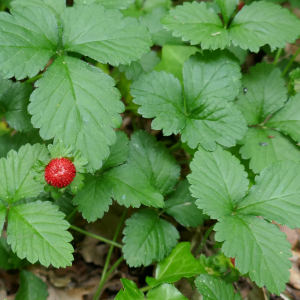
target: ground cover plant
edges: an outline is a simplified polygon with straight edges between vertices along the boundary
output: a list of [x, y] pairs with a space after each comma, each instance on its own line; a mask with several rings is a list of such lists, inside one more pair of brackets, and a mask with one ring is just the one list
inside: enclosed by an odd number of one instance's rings
[[[290, 275], [291, 245], [278, 225], [294, 229], [300, 227], [300, 70], [298, 62], [299, 46], [292, 54], [286, 49], [300, 37], [300, 21], [294, 13], [300, 5], [297, 0], [288, 2], [219, 0], [213, 1], [129, 0], [8, 0], [0, 2], [0, 221], [2, 236], [0, 240], [0, 268], [17, 276], [18, 288], [5, 289], [7, 298], [41, 300], [51, 296], [44, 278], [32, 271], [33, 266], [45, 266], [44, 270], [67, 269], [81, 259], [79, 248], [85, 235], [103, 246], [108, 245], [97, 284], [79, 299], [154, 300], [185, 300], [190, 296], [177, 284], [184, 280], [195, 293], [192, 299], [217, 300], [236, 300], [246, 298], [239, 283], [244, 281], [263, 292], [265, 299], [275, 299], [276, 295], [283, 297]], [[103, 235], [93, 233], [85, 226], [99, 222], [106, 228]], [[116, 274], [120, 287], [113, 292], [106, 292], [107, 284]], [[116, 271], [123, 265], [127, 271], [120, 276]], [[119, 213], [116, 218], [109, 215], [116, 206]], [[140, 270], [133, 281], [132, 270]], [[95, 266], [91, 264], [88, 268], [95, 271]]]

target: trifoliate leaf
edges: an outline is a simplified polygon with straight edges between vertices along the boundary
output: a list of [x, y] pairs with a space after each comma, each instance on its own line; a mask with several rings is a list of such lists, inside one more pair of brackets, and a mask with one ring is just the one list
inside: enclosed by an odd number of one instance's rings
[[11, 3], [12, 8], [25, 7], [31, 6], [47, 8], [51, 13], [56, 15], [58, 16], [62, 13], [63, 13], [66, 7], [66, 1], [64, 0], [17, 0], [13, 0]]
[[85, 4], [89, 5], [90, 4], [95, 3], [103, 5], [106, 9], [125, 9], [131, 4], [136, 1], [134, 0], [75, 0], [75, 5], [80, 5]]
[[106, 184], [112, 192], [113, 197], [120, 205], [124, 205], [126, 207], [132, 206], [133, 207], [140, 207], [142, 204], [147, 206], [158, 207], [163, 207], [164, 203], [162, 194], [160, 193], [151, 185], [149, 180], [146, 176], [140, 169], [135, 167], [131, 165], [123, 165], [118, 167], [117, 167], [110, 170], [104, 174], [106, 182]]
[[249, 194], [239, 204], [237, 211], [243, 214], [257, 215], [262, 216], [270, 221], [274, 221], [278, 223], [283, 224], [291, 228], [300, 227], [300, 222], [299, 218], [300, 210], [299, 198], [300, 194], [300, 188], [299, 184], [300, 174], [300, 162], [287, 161], [289, 162], [278, 162], [274, 163], [268, 168], [264, 169], [256, 179], [256, 184], [252, 188]]
[[47, 285], [43, 282], [44, 281], [32, 273], [28, 271], [24, 270], [21, 270], [20, 275], [20, 287], [17, 294], [15, 298], [15, 300], [34, 300], [32, 299], [46, 300], [48, 296]]
[[201, 148], [195, 153], [194, 159], [191, 164], [192, 173], [188, 177], [189, 182], [191, 185], [190, 190], [193, 197], [197, 198], [196, 205], [215, 220], [232, 213], [236, 204], [241, 200], [247, 191], [249, 182], [247, 178], [247, 174], [237, 158], [230, 154], [230, 152], [223, 150], [221, 146], [218, 146], [216, 152], [208, 152]]
[[44, 142], [41, 138], [37, 131], [34, 130], [29, 133], [17, 133], [12, 136], [7, 134], [2, 136], [0, 136], [0, 158], [5, 157], [6, 157], [8, 152], [11, 150], [19, 151], [20, 147], [29, 143], [29, 144], [33, 145], [38, 143], [43, 144]]
[[249, 74], [245, 74], [242, 79], [243, 89], [238, 97], [237, 106], [243, 113], [249, 125], [256, 125], [261, 123], [270, 115], [275, 112], [283, 106], [287, 99], [287, 90], [285, 87], [285, 82], [281, 75], [280, 69], [276, 68], [272, 65], [265, 63], [260, 63], [251, 68]]
[[128, 64], [132, 61], [137, 61], [145, 54], [149, 52], [152, 44], [151, 37], [146, 27], [140, 26], [137, 19], [128, 17], [124, 19], [121, 12], [117, 10], [105, 10], [103, 6], [98, 4], [90, 4], [92, 5], [75, 6], [74, 8], [70, 8], [61, 16], [63, 28], [63, 43], [65, 51], [73, 51], [90, 57], [102, 63], [108, 63], [115, 66], [122, 64]]
[[232, 285], [227, 283], [221, 279], [207, 274], [203, 274], [196, 278], [195, 283], [196, 286], [198, 291], [202, 295], [204, 300], [240, 300], [242, 299], [240, 295], [234, 293], [234, 290]]
[[173, 189], [177, 182], [180, 174], [180, 166], [176, 162], [175, 158], [170, 154], [165, 146], [161, 142], [157, 142], [155, 137], [144, 131], [137, 131], [131, 136], [130, 147], [130, 152], [128, 160], [128, 164], [140, 169], [145, 175], [154, 187], [163, 194], [167, 194], [173, 191]]
[[28, 107], [30, 94], [32, 93], [32, 85], [25, 83], [22, 84], [18, 82], [16, 83], [11, 83], [10, 88], [6, 90], [7, 91], [0, 96], [0, 111], [1, 109], [1, 105], [4, 110], [5, 114], [4, 115], [9, 126], [20, 132], [27, 132], [33, 129], [30, 119], [32, 117], [28, 114], [27, 107]]
[[4, 12], [0, 12], [0, 69], [4, 77], [9, 78], [14, 76], [19, 80], [29, 77], [34, 77], [38, 72], [44, 68], [51, 57], [55, 54], [58, 43], [58, 29], [55, 17], [47, 9], [38, 7], [28, 6], [9, 11], [11, 14]]
[[175, 285], [167, 284], [162, 284], [150, 290], [147, 294], [147, 300], [162, 300], [160, 299], [169, 300], [189, 300], [181, 294], [174, 286]]
[[7, 239], [3, 237], [1, 237], [0, 240], [0, 268], [3, 269], [8, 270], [17, 269], [22, 267], [27, 264], [26, 260], [22, 260], [18, 258], [16, 254], [12, 252], [11, 248], [7, 243]]
[[125, 75], [128, 80], [136, 80], [141, 74], [145, 73], [149, 73], [160, 61], [160, 59], [154, 51], [149, 52], [151, 53], [146, 54], [137, 62], [133, 62], [129, 65], [119, 65], [119, 68], [120, 72], [125, 72]]
[[123, 285], [123, 289], [120, 290], [117, 295], [115, 299], [116, 300], [144, 300], [145, 298], [144, 294], [139, 290], [134, 282], [130, 280], [123, 278], [120, 279]]
[[182, 89], [178, 80], [173, 75], [162, 72], [158, 73], [153, 71], [147, 75], [141, 75], [138, 80], [133, 83], [131, 89], [131, 93], [135, 98], [133, 102], [142, 106], [138, 111], [146, 118], [155, 118], [152, 124], [152, 128], [158, 130], [163, 129], [164, 136], [182, 132], [182, 141], [187, 142], [189, 147], [196, 148], [200, 142], [204, 148], [211, 151], [216, 150], [216, 142], [229, 147], [234, 145], [236, 139], [241, 139], [245, 134], [247, 130], [245, 119], [235, 106], [225, 100], [233, 100], [237, 94], [240, 84], [240, 73], [238, 63], [228, 51], [223, 52], [217, 51], [212, 54], [205, 51], [203, 55], [197, 54], [185, 62], [183, 71], [184, 83], [184, 98], [182, 93]]
[[162, 59], [160, 63], [156, 66], [154, 70], [159, 72], [161, 71], [165, 71], [166, 73], [170, 73], [180, 80], [181, 84], [183, 84], [183, 77], [182, 72], [183, 66], [185, 61], [189, 59], [191, 55], [195, 54], [195, 53], [200, 51], [201, 50], [196, 47], [192, 46], [176, 45], [168, 45], [168, 44], [162, 47]]
[[32, 94], [30, 99], [29, 112], [33, 115], [32, 120], [34, 127], [41, 128], [40, 133], [41, 137], [46, 140], [51, 138], [62, 139], [65, 145], [73, 145], [76, 149], [81, 150], [83, 156], [87, 158], [90, 162], [88, 166], [89, 169], [99, 169], [101, 166], [101, 160], [105, 160], [109, 154], [109, 145], [115, 144], [116, 136], [114, 130], [110, 127], [115, 127], [120, 125], [122, 121], [121, 115], [117, 114], [124, 110], [124, 104], [119, 100], [120, 96], [119, 91], [113, 87], [115, 83], [113, 79], [99, 69], [84, 62], [71, 57], [59, 57], [49, 68], [42, 79], [36, 82], [37, 89]]
[[202, 210], [197, 208], [195, 203], [196, 199], [191, 196], [189, 189], [189, 185], [187, 180], [185, 180], [180, 182], [175, 192], [174, 191], [166, 201], [164, 209], [165, 209], [166, 213], [172, 216], [182, 225], [186, 227], [197, 227], [198, 225], [202, 225], [204, 221], [207, 217], [204, 215]]
[[124, 245], [122, 249], [127, 263], [131, 267], [137, 267], [142, 265], [146, 266], [151, 264], [154, 261], [159, 261], [170, 254], [172, 250], [176, 245], [179, 238], [179, 234], [175, 227], [165, 220], [159, 218], [158, 213], [152, 210], [147, 210], [143, 209], [131, 216], [131, 218], [125, 221], [126, 226], [123, 233], [125, 235], [123, 239]]
[[282, 133], [290, 135], [294, 140], [300, 143], [300, 92], [294, 96], [290, 98], [283, 108], [272, 117], [266, 124], [267, 127], [274, 128], [282, 132]]
[[215, 236], [216, 241], [223, 242], [222, 250], [227, 257], [235, 257], [235, 265], [241, 274], [249, 273], [251, 280], [256, 282], [259, 287], [265, 286], [272, 293], [280, 294], [281, 291], [285, 289], [285, 283], [289, 281], [290, 272], [287, 270], [291, 268], [291, 264], [288, 258], [292, 256], [290, 250], [291, 245], [286, 239], [286, 235], [279, 230], [278, 226], [270, 223], [262, 219], [255, 216], [245, 215], [234, 215], [228, 216], [215, 225], [214, 230], [217, 232]]
[[227, 26], [228, 22], [230, 19], [237, 5], [238, 1], [239, 0], [215, 0], [218, 5], [220, 8], [223, 18], [225, 26]]
[[162, 7], [157, 7], [148, 13], [143, 15], [139, 17], [140, 24], [147, 27], [152, 36], [153, 43], [156, 45], [163, 46], [167, 44], [168, 45], [182, 45], [183, 43], [181, 38], [179, 38], [172, 36], [172, 32], [166, 30], [160, 22], [162, 17], [166, 14], [167, 10], [166, 8]]
[[171, 254], [156, 265], [155, 278], [146, 277], [146, 282], [152, 287], [156, 286], [162, 283], [173, 283], [179, 280], [183, 277], [189, 278], [190, 277], [201, 274], [206, 273], [205, 269], [201, 264], [199, 260], [195, 259], [190, 250], [191, 246], [189, 242], [179, 243], [173, 250]]
[[129, 154], [129, 144], [128, 146], [129, 141], [125, 133], [120, 131], [116, 132], [116, 138], [117, 136], [116, 142], [114, 145], [110, 146], [110, 153], [108, 159], [104, 162], [102, 167], [101, 170], [103, 171], [109, 169], [109, 168], [117, 166], [124, 163], [127, 159]]
[[229, 34], [233, 44], [239, 46], [243, 49], [248, 49], [253, 52], [258, 52], [260, 47], [267, 44], [271, 47], [271, 51], [273, 51], [277, 48], [284, 48], [287, 42], [292, 43], [297, 39], [300, 33], [300, 22], [295, 15], [291, 14], [290, 11], [272, 3], [263, 1], [258, 1], [246, 6], [236, 15], [229, 28]]
[[222, 22], [218, 15], [214, 13], [214, 11], [208, 8], [204, 2], [199, 3], [195, 1], [191, 3], [186, 2], [182, 5], [178, 6], [167, 14], [161, 21], [166, 29], [173, 31], [173, 35], [177, 37], [182, 37], [183, 41], [189, 41], [193, 45], [201, 44], [201, 49], [212, 49], [214, 50], [219, 48], [224, 49], [230, 42], [227, 29], [224, 27]]
[[253, 170], [254, 173], [259, 173], [266, 167], [270, 166], [273, 162], [280, 161], [300, 161], [300, 147], [293, 142], [289, 137], [285, 136], [278, 132], [270, 129], [249, 128], [249, 131], [247, 135], [244, 140], [240, 141], [241, 146], [240, 151], [243, 159], [250, 159], [249, 167]]
[[112, 203], [112, 192], [108, 187], [107, 182], [104, 176], [99, 176], [95, 175], [87, 174], [84, 183], [85, 183], [83, 189], [79, 191], [76, 195], [73, 200], [74, 205], [78, 205], [78, 211], [81, 212], [83, 217], [89, 221], [87, 222], [93, 222], [103, 217], [104, 213], [108, 211], [109, 207]]
[[34, 263], [39, 260], [41, 264], [47, 267], [51, 264], [56, 268], [70, 266], [73, 259], [72, 253], [73, 249], [69, 242], [72, 240], [72, 236], [67, 230], [70, 226], [68, 222], [63, 219], [65, 215], [62, 212], [58, 211], [58, 206], [52, 205], [51, 202], [44, 202], [38, 201], [36, 202], [12, 207], [9, 212], [8, 221], [7, 238], [8, 244], [11, 244], [12, 250], [22, 259], [26, 257], [30, 263]]
[[18, 153], [13, 150], [9, 152], [6, 159], [4, 158], [0, 159], [0, 169], [5, 171], [0, 173], [0, 199], [11, 204], [23, 198], [32, 197], [38, 195], [43, 191], [44, 185], [34, 180], [36, 173], [33, 169], [33, 167], [38, 160], [46, 160], [48, 156], [48, 152], [45, 146], [37, 144], [33, 146], [28, 144], [21, 147]]
[[[5, 220], [6, 220], [7, 209], [5, 205], [4, 204], [0, 202], [0, 236], [1, 236]], [[0, 267], [1, 269], [1, 265]]]

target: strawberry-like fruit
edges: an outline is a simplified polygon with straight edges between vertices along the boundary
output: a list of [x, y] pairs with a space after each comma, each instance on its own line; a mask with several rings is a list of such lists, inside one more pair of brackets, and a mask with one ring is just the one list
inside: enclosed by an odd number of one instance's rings
[[65, 158], [54, 158], [56, 159], [52, 159], [45, 169], [45, 178], [48, 184], [50, 184], [50, 185], [58, 188], [62, 188], [67, 186], [73, 181], [75, 176], [76, 176], [76, 169], [73, 163], [69, 159]]

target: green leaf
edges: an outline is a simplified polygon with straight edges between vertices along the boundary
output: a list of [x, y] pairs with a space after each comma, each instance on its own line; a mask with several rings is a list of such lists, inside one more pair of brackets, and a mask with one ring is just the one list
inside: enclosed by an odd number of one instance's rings
[[30, 6], [16, 9], [10, 11], [11, 14], [4, 12], [0, 12], [0, 69], [5, 78], [9, 78], [14, 76], [19, 80], [29, 77], [34, 77], [38, 72], [44, 68], [51, 57], [55, 54], [58, 43], [58, 29], [56, 19], [47, 9]]
[[246, 6], [236, 15], [229, 28], [229, 34], [233, 44], [239, 46], [243, 49], [248, 49], [253, 52], [258, 52], [260, 47], [267, 44], [271, 47], [271, 51], [273, 51], [277, 48], [284, 48], [287, 42], [292, 43], [297, 39], [300, 34], [300, 22], [295, 15], [291, 14], [290, 11], [278, 5], [263, 1], [258, 1]]
[[106, 182], [107, 187], [112, 191], [112, 196], [120, 205], [124, 205], [126, 207], [132, 206], [133, 207], [140, 207], [142, 204], [147, 206], [158, 207], [163, 207], [164, 205], [163, 196], [155, 189], [151, 185], [148, 179], [144, 173], [140, 169], [130, 165], [123, 165], [112, 169], [104, 174]]
[[121, 289], [118, 293], [115, 299], [116, 300], [144, 300], [145, 298], [144, 294], [139, 290], [134, 282], [130, 280], [123, 278], [119, 279], [121, 280], [124, 289]]
[[5, 205], [4, 204], [0, 202], [0, 237], [2, 234], [2, 232], [4, 224], [6, 219], [7, 209]]
[[290, 249], [291, 245], [286, 239], [286, 235], [279, 230], [278, 226], [270, 223], [262, 219], [255, 216], [245, 215], [234, 215], [228, 216], [215, 225], [214, 230], [217, 232], [215, 236], [216, 241], [223, 242], [222, 250], [227, 257], [235, 257], [235, 265], [241, 274], [249, 273], [251, 280], [256, 282], [259, 287], [265, 286], [272, 293], [280, 294], [285, 288], [285, 283], [289, 281], [290, 272], [287, 270], [291, 268], [291, 264], [288, 259], [291, 255]]
[[98, 4], [90, 4], [92, 5], [77, 6], [70, 8], [62, 15], [63, 33], [63, 43], [65, 51], [73, 51], [90, 57], [102, 63], [108, 63], [115, 66], [122, 64], [129, 64], [130, 62], [139, 60], [142, 56], [150, 51], [150, 46], [152, 45], [151, 36], [148, 32], [146, 27], [140, 26], [137, 19], [133, 18], [123, 18], [123, 14], [117, 10], [105, 10], [103, 6]]
[[153, 261], [159, 261], [170, 254], [172, 250], [176, 245], [179, 238], [179, 234], [175, 227], [165, 220], [159, 218], [158, 213], [152, 210], [147, 210], [143, 209], [132, 215], [131, 218], [125, 221], [126, 226], [123, 233], [125, 235], [123, 239], [124, 244], [123, 249], [124, 257], [130, 267], [137, 267], [142, 265], [146, 266], [150, 265]]
[[220, 146], [218, 146], [216, 152], [208, 152], [201, 148], [195, 153], [194, 159], [190, 165], [192, 172], [188, 177], [189, 182], [191, 185], [190, 190], [193, 197], [197, 198], [196, 205], [212, 218], [215, 219], [219, 219], [224, 216], [229, 215], [233, 212], [235, 206], [243, 197], [247, 191], [249, 182], [247, 178], [247, 174], [238, 159]]
[[154, 70], [160, 72], [160, 71], [164, 71], [167, 73], [173, 74], [174, 76], [180, 80], [181, 84], [183, 84], [183, 77], [182, 72], [183, 66], [185, 61], [189, 59], [191, 55], [195, 54], [195, 53], [201, 51], [196, 47], [192, 46], [174, 45], [168, 45], [168, 44], [162, 47], [162, 59], [160, 63], [156, 66]]
[[240, 92], [237, 103], [238, 108], [242, 111], [249, 125], [256, 125], [261, 123], [270, 115], [275, 112], [283, 106], [287, 99], [287, 90], [285, 87], [285, 82], [281, 75], [281, 71], [273, 66], [264, 62], [251, 67], [249, 74], [245, 74], [242, 79], [244, 90]]
[[8, 270], [17, 269], [23, 267], [26, 263], [26, 261], [23, 261], [18, 258], [16, 254], [12, 252], [11, 248], [7, 243], [7, 239], [3, 237], [1, 237], [0, 240], [0, 268], [3, 269]]
[[168, 135], [182, 133], [182, 141], [187, 142], [189, 147], [196, 148], [200, 142], [204, 148], [211, 151], [216, 150], [216, 142], [229, 147], [235, 145], [235, 140], [243, 138], [247, 130], [246, 124], [243, 116], [233, 104], [225, 100], [233, 100], [236, 95], [241, 84], [239, 80], [241, 76], [238, 63], [231, 53], [227, 51], [216, 51], [212, 54], [205, 51], [203, 55], [197, 54], [185, 62], [183, 71], [184, 83], [184, 96], [178, 79], [174, 78], [171, 74], [152, 72], [147, 75], [141, 75], [138, 80], [133, 83], [131, 89], [131, 93], [135, 98], [133, 102], [142, 106], [138, 112], [146, 118], [155, 118], [152, 124], [152, 128], [158, 130], [163, 129], [164, 135]]
[[125, 9], [131, 4], [136, 1], [134, 0], [75, 0], [75, 5], [80, 5], [85, 4], [89, 5], [90, 4], [95, 3], [103, 5], [106, 9]]
[[[60, 211], [64, 213], [67, 216], [72, 213], [75, 208], [72, 202], [72, 201], [74, 197], [73, 195], [66, 193], [62, 195], [63, 196], [57, 199], [54, 199], [53, 204], [58, 206]], [[46, 194], [45, 197], [49, 197], [50, 199], [49, 194], [44, 193]], [[37, 199], [42, 200], [40, 197], [37, 197]]]
[[182, 37], [183, 41], [189, 41], [193, 45], [201, 44], [201, 49], [212, 49], [214, 50], [219, 48], [224, 49], [230, 42], [227, 29], [223, 25], [222, 21], [217, 14], [215, 14], [213, 10], [208, 8], [204, 2], [199, 3], [195, 1], [191, 3], [186, 2], [182, 5], [176, 6], [176, 8], [170, 11], [161, 21], [166, 29], [172, 30], [175, 37]]
[[44, 185], [34, 180], [35, 172], [32, 167], [36, 164], [37, 160], [45, 160], [48, 156], [48, 151], [44, 146], [37, 144], [33, 146], [28, 144], [21, 147], [18, 153], [13, 150], [9, 152], [6, 159], [4, 158], [0, 159], [0, 169], [6, 172], [0, 172], [0, 199], [11, 204], [23, 198], [32, 197], [41, 193], [44, 189]]
[[230, 19], [238, 3], [238, 0], [215, 0], [218, 5], [219, 6], [222, 13], [223, 18], [225, 25], [226, 27]]
[[120, 131], [119, 130], [116, 134], [117, 139], [115, 144], [111, 146], [110, 147], [110, 153], [108, 159], [104, 162], [102, 167], [101, 170], [103, 171], [109, 169], [109, 168], [117, 166], [124, 163], [127, 159], [129, 154], [129, 144], [128, 146], [129, 141], [125, 133]]
[[288, 87], [289, 93], [292, 95], [296, 95], [299, 91], [300, 93], [300, 68], [296, 68], [291, 72], [289, 74], [290, 81]]
[[48, 296], [47, 285], [43, 281], [43, 280], [32, 273], [28, 271], [24, 270], [21, 270], [20, 275], [20, 287], [16, 296], [15, 300], [31, 300], [35, 299], [42, 300], [46, 300]]
[[249, 167], [253, 170], [254, 173], [259, 173], [266, 167], [270, 166], [273, 162], [280, 161], [300, 161], [300, 148], [288, 137], [283, 136], [282, 134], [276, 131], [269, 129], [265, 129], [249, 128], [249, 131], [247, 135], [244, 140], [240, 141], [241, 146], [240, 151], [243, 159], [250, 159]]
[[167, 284], [163, 284], [150, 290], [147, 294], [147, 300], [162, 300], [160, 299], [169, 300], [189, 300], [181, 294], [174, 286], [175, 285]]
[[180, 166], [176, 162], [175, 158], [170, 154], [165, 146], [161, 142], [157, 142], [156, 138], [145, 131], [137, 131], [131, 136], [130, 147], [130, 152], [128, 160], [128, 164], [140, 169], [145, 175], [154, 187], [163, 194], [168, 194], [173, 191], [173, 189], [177, 182], [180, 174]]
[[99, 176], [95, 175], [87, 174], [84, 183], [83, 189], [78, 192], [73, 200], [74, 205], [78, 205], [78, 211], [81, 212], [83, 217], [89, 221], [87, 222], [93, 222], [103, 217], [104, 213], [108, 211], [109, 207], [112, 203], [112, 193], [108, 186], [105, 176]]
[[240, 300], [242, 299], [240, 295], [234, 293], [233, 285], [229, 284], [217, 277], [206, 274], [202, 274], [196, 279], [195, 283], [198, 291], [203, 295], [203, 299], [206, 300]]
[[0, 110], [2, 105], [5, 112], [5, 117], [8, 124], [13, 128], [18, 131], [22, 131], [27, 132], [33, 128], [30, 120], [31, 116], [28, 114], [27, 107], [28, 107], [30, 94], [32, 93], [32, 85], [25, 83], [22, 84], [18, 82], [16, 83], [11, 83], [10, 88], [6, 90], [7, 91], [0, 96]]
[[143, 8], [146, 12], [150, 12], [156, 8], [159, 7], [161, 7], [169, 9], [172, 5], [172, 1], [170, 0], [145, 0], [143, 4]]
[[300, 108], [300, 92], [294, 96], [290, 98], [283, 108], [278, 112], [267, 122], [265, 126], [269, 127], [274, 128], [282, 132], [282, 133], [290, 135], [294, 140], [300, 143], [300, 112], [299, 114]]
[[11, 244], [12, 250], [22, 259], [26, 257], [30, 263], [34, 263], [39, 260], [41, 264], [47, 267], [51, 264], [56, 268], [70, 266], [73, 259], [72, 252], [73, 252], [73, 248], [69, 242], [72, 240], [72, 236], [67, 230], [70, 226], [68, 222], [62, 219], [66, 216], [62, 212], [58, 211], [58, 206], [52, 205], [51, 202], [44, 202], [38, 201], [36, 202], [12, 207], [9, 212], [8, 221], [7, 238], [8, 244]]
[[300, 227], [300, 219], [299, 221], [300, 207], [299, 203], [300, 189], [299, 183], [300, 175], [300, 162], [288, 161], [290, 162], [278, 162], [274, 163], [268, 168], [264, 169], [256, 179], [256, 184], [252, 188], [249, 194], [240, 202], [238, 211], [244, 214], [258, 215], [262, 216], [270, 221], [274, 221], [278, 223], [283, 224], [291, 228]]
[[124, 104], [119, 100], [120, 96], [119, 91], [113, 87], [115, 83], [113, 79], [99, 69], [77, 59], [70, 57], [58, 57], [56, 61], [49, 67], [43, 78], [36, 82], [37, 89], [33, 92], [30, 99], [29, 112], [33, 115], [32, 120], [34, 127], [41, 128], [40, 133], [41, 137], [46, 140], [55, 137], [62, 140], [67, 145], [72, 145], [82, 153], [90, 162], [88, 166], [89, 169], [99, 169], [102, 165], [101, 160], [105, 160], [109, 155], [109, 146], [115, 143], [116, 137], [114, 130], [111, 127], [119, 126], [122, 122], [122, 117], [118, 114], [124, 110]]
[[173, 250], [171, 254], [156, 265], [155, 278], [147, 277], [146, 282], [152, 287], [156, 286], [162, 283], [173, 283], [178, 281], [183, 277], [189, 278], [200, 274], [206, 273], [205, 269], [204, 269], [199, 260], [195, 259], [190, 250], [191, 246], [189, 242], [185, 242], [183, 243], [179, 243]]
[[45, 8], [51, 11], [51, 13], [56, 15], [58, 16], [62, 13], [63, 13], [66, 8], [66, 1], [64, 0], [17, 0], [13, 0], [11, 3], [12, 8], [25, 7], [32, 6]]
[[149, 52], [151, 53], [146, 54], [137, 62], [133, 62], [129, 65], [119, 65], [119, 68], [120, 72], [125, 72], [125, 75], [128, 80], [136, 80], [141, 74], [145, 73], [149, 73], [160, 61], [160, 59], [154, 51]]
[[198, 209], [195, 203], [196, 199], [191, 196], [189, 189], [189, 185], [187, 180], [185, 180], [180, 182], [175, 192], [172, 193], [165, 203], [165, 208], [166, 213], [172, 216], [182, 225], [186, 227], [196, 227], [203, 224], [205, 218], [207, 217], [204, 215], [202, 210]]

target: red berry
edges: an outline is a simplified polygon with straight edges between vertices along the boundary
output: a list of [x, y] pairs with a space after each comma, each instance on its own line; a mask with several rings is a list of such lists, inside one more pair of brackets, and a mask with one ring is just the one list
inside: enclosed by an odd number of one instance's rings
[[231, 262], [233, 265], [234, 267], [235, 265], [235, 258], [230, 258]]
[[245, 4], [243, 1], [239, 1], [238, 6], [237, 7], [239, 12], [244, 6]]
[[54, 158], [56, 159], [52, 159], [45, 169], [45, 178], [48, 184], [55, 187], [62, 188], [67, 186], [73, 181], [75, 176], [76, 176], [76, 169], [74, 165], [69, 159], [65, 158]]

